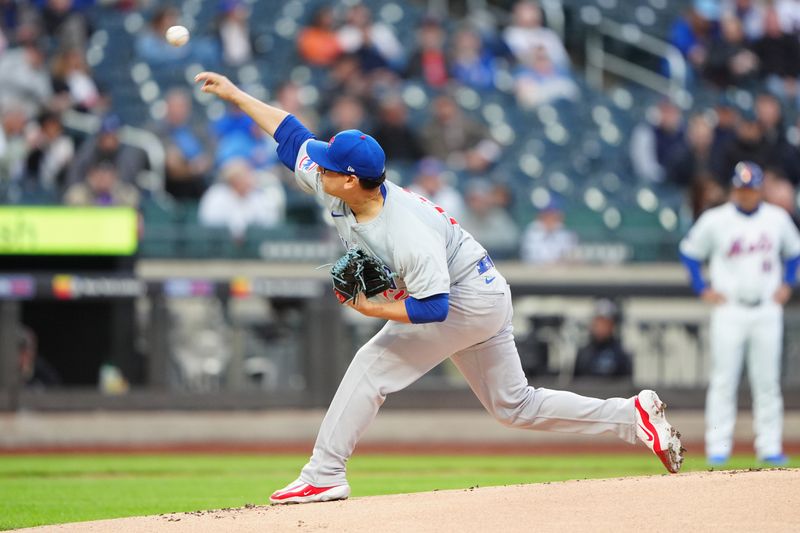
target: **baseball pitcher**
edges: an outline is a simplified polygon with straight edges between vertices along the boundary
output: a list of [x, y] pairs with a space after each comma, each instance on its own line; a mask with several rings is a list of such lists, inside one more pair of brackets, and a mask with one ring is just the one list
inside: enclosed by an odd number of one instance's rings
[[[522, 428], [590, 434], [612, 433], [633, 444], [637, 437], [656, 453], [670, 472], [679, 471], [683, 458], [679, 435], [664, 417], [665, 406], [653, 391], [643, 391], [633, 398], [591, 399], [568, 392], [529, 387], [512, 337], [512, 310], [510, 288], [483, 247], [440, 207], [385, 180], [385, 154], [374, 138], [354, 129], [340, 132], [327, 142], [317, 140], [293, 115], [261, 102], [236, 87], [226, 77], [205, 71], [196, 77], [204, 90], [238, 106], [278, 141], [278, 158], [294, 172], [299, 186], [313, 196], [328, 210], [348, 253], [331, 269], [338, 299], [366, 316], [386, 319], [386, 325], [356, 353], [324, 417], [311, 457], [297, 480], [271, 495], [271, 503], [300, 503], [344, 499], [350, 495], [345, 466], [365, 428], [371, 423], [388, 394], [404, 389], [447, 358], [451, 358], [487, 411], [507, 426]], [[370, 299], [372, 281], [382, 282], [375, 274], [374, 261], [363, 263], [365, 255], [381, 262], [390, 274], [392, 286]]]
[[[800, 259], [800, 235], [786, 212], [780, 208], [762, 201], [763, 172], [759, 166], [751, 162], [741, 162], [736, 165], [732, 179], [731, 202], [704, 212], [680, 244], [681, 257], [690, 274], [693, 288], [703, 300], [713, 305], [710, 328], [711, 368], [706, 403], [706, 452], [709, 465], [720, 466], [726, 463], [731, 453], [736, 411], [737, 390], [745, 357], [752, 391], [756, 455], [762, 462], [779, 465], [788, 462], [782, 450], [782, 428], [783, 406], [780, 384], [780, 365], [783, 325], [782, 307], [789, 299]], [[710, 285], [702, 278], [701, 263], [707, 259], [710, 264]]]

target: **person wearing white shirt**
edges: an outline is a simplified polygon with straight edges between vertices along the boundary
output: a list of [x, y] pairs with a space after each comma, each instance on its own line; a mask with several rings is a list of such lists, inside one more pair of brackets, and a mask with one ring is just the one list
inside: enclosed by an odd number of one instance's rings
[[523, 235], [521, 246], [521, 261], [532, 264], [555, 264], [567, 260], [570, 253], [576, 248], [578, 241], [575, 233], [565, 228], [563, 224], [564, 218], [563, 213], [555, 201], [552, 201], [538, 213], [537, 219], [530, 223]]
[[520, 62], [524, 62], [526, 57], [534, 50], [539, 47], [544, 47], [553, 64], [560, 69], [568, 70], [570, 66], [570, 59], [560, 38], [552, 29], [542, 26], [542, 14], [538, 3], [530, 0], [523, 0], [516, 3], [513, 8], [512, 23], [503, 31], [503, 39], [508, 47]]
[[212, 227], [227, 227], [234, 238], [241, 239], [249, 226], [276, 227], [284, 221], [286, 200], [284, 191], [278, 178], [270, 174], [261, 175], [260, 184], [251, 165], [245, 159], [231, 159], [222, 167], [219, 182], [208, 189], [201, 199], [199, 210], [199, 221], [202, 225]]
[[52, 95], [52, 82], [48, 70], [44, 51], [35, 42], [25, 42], [19, 47], [7, 50], [0, 56], [0, 79], [4, 80], [0, 88], [0, 102], [5, 103], [14, 102], [24, 107], [25, 112], [30, 116], [38, 114], [48, 103]]
[[520, 248], [520, 255], [523, 262], [532, 264], [545, 265], [550, 265], [567, 261], [569, 255], [578, 245], [578, 235], [564, 227], [564, 214], [556, 201], [552, 199], [549, 204], [542, 208], [534, 221], [529, 224], [522, 236], [522, 242]]
[[225, 63], [230, 66], [240, 66], [251, 60], [253, 55], [253, 50], [249, 25], [250, 9], [242, 0], [223, 0], [220, 4], [221, 12], [218, 25], [218, 35], [222, 50], [222, 56]]
[[435, 204], [441, 207], [456, 220], [462, 220], [466, 208], [464, 200], [458, 190], [446, 182], [443, 175], [446, 169], [443, 163], [437, 159], [432, 157], [423, 158], [418, 164], [416, 176], [408, 189], [430, 200]]
[[[378, 58], [391, 68], [399, 68], [402, 64], [404, 57], [404, 50], [391, 27], [379, 22], [372, 22], [371, 13], [368, 7], [362, 4], [356, 4], [348, 11], [347, 22], [336, 34], [343, 50], [348, 53], [361, 54], [362, 68], [366, 66], [368, 71], [377, 66], [373, 61]], [[373, 56], [368, 65], [364, 65], [365, 55], [372, 55]], [[370, 53], [365, 54], [368, 49]]]
[[800, 32], [800, 0], [777, 0], [774, 5], [778, 13], [782, 28], [783, 28], [784, 32], [794, 34]]

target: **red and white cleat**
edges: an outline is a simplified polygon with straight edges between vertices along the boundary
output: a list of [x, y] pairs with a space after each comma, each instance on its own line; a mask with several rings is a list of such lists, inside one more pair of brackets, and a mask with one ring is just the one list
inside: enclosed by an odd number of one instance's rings
[[686, 450], [681, 446], [680, 433], [668, 423], [664, 414], [666, 406], [653, 390], [642, 390], [635, 399], [635, 411], [637, 437], [649, 447], [660, 459], [669, 472], [674, 473], [679, 472], [684, 458], [683, 455]]
[[284, 488], [274, 492], [269, 499], [272, 504], [280, 504], [303, 503], [320, 502], [347, 499], [350, 494], [350, 488], [348, 484], [326, 487], [315, 487], [298, 479]]

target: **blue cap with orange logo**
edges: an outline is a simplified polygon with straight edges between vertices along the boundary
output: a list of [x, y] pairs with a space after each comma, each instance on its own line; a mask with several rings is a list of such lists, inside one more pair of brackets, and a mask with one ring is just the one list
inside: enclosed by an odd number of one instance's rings
[[372, 180], [380, 180], [385, 172], [385, 154], [378, 142], [372, 137], [358, 130], [346, 130], [337, 134], [328, 142], [312, 140], [307, 143], [307, 152], [311, 160], [321, 167], [338, 173], [354, 175], [361, 179]]
[[759, 189], [763, 183], [763, 172], [760, 166], [750, 161], [743, 161], [736, 164], [731, 183], [736, 188], [742, 188]]

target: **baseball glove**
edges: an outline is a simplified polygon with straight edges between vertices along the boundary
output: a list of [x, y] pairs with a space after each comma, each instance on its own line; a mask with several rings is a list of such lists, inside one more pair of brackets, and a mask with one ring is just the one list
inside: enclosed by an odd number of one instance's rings
[[363, 293], [368, 298], [394, 287], [393, 276], [380, 260], [356, 248], [352, 248], [331, 267], [331, 273], [333, 280], [334, 292], [341, 303], [347, 302], [355, 298], [359, 293]]

